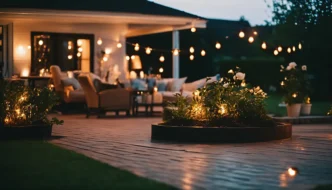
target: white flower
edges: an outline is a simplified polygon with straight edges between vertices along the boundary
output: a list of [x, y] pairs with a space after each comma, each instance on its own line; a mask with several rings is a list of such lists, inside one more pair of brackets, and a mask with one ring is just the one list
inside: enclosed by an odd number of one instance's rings
[[226, 88], [229, 86], [229, 83], [226, 83], [222, 86]]
[[234, 75], [233, 78], [235, 81], [237, 79], [236, 75]]
[[245, 78], [245, 73], [239, 72], [237, 73], [235, 74], [237, 75], [235, 75], [238, 80], [244, 80]]
[[281, 69], [284, 69], [284, 66], [282, 65], [280, 65]]
[[292, 68], [294, 68], [298, 65], [294, 62], [290, 62], [292, 63], [289, 63], [289, 66]]
[[306, 71], [307, 70], [307, 66], [305, 65], [303, 65], [302, 68], [303, 71]]
[[228, 71], [228, 73], [233, 74], [234, 72], [232, 69]]
[[286, 70], [291, 70], [293, 68], [291, 66], [287, 66]]

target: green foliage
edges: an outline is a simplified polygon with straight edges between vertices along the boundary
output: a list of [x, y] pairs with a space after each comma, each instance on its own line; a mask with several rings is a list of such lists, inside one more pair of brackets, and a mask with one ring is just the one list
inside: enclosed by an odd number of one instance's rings
[[327, 113], [327, 115], [332, 116], [332, 105], [330, 109]]
[[209, 77], [207, 80], [207, 84], [202, 88], [194, 92], [192, 100], [188, 103], [188, 99], [178, 94], [176, 96], [176, 101], [168, 106], [172, 108], [171, 110], [167, 110], [164, 114], [164, 122], [177, 125], [192, 125], [215, 126], [229, 126], [258, 125], [264, 122], [269, 122], [269, 126], [275, 122], [268, 118], [265, 108], [264, 100], [267, 94], [259, 87], [252, 88], [247, 84], [245, 82], [245, 74], [241, 72], [238, 67], [236, 71], [230, 70], [227, 77], [222, 78], [218, 81], [213, 82], [209, 82]]
[[58, 104], [59, 98], [53, 90], [46, 87], [44, 88], [38, 88], [32, 89], [26, 86], [22, 82], [14, 81], [6, 81], [4, 87], [4, 110], [5, 114], [4, 121], [7, 126], [23, 125], [47, 123], [48, 124], [61, 124], [64, 122], [54, 118], [50, 121], [47, 117], [47, 114], [51, 111], [54, 106]]

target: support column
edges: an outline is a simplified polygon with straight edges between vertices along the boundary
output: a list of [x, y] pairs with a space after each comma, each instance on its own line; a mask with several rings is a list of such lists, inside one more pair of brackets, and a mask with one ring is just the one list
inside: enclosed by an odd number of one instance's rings
[[[172, 63], [173, 68], [172, 70], [172, 74], [173, 78], [179, 78], [180, 71], [179, 62], [179, 55], [172, 55], [173, 60]], [[180, 49], [180, 44], [179, 31], [173, 31], [172, 36], [172, 49]]]

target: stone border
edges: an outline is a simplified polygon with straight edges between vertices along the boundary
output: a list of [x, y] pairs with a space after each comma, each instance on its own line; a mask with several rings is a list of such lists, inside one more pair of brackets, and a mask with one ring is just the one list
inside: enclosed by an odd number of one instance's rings
[[290, 117], [273, 117], [273, 119], [277, 122], [287, 123], [296, 124], [317, 124], [332, 123], [332, 117], [330, 116], [302, 116], [294, 118]]
[[225, 143], [229, 142], [232, 143], [255, 142], [277, 140], [291, 138], [292, 136], [292, 125], [287, 123], [281, 123], [275, 127], [212, 127], [190, 126], [172, 126], [161, 124], [152, 124], [151, 141], [162, 141], [181, 142], [204, 143]]
[[3, 140], [22, 139], [43, 139], [50, 138], [52, 134], [52, 125], [31, 125], [27, 126], [17, 126], [5, 127], [1, 129], [0, 130], [0, 139]]

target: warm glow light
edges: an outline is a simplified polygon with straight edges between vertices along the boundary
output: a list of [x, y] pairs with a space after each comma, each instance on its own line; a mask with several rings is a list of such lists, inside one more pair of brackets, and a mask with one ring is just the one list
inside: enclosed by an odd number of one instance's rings
[[21, 55], [24, 55], [26, 52], [23, 46], [21, 45], [17, 47], [17, 53]]
[[106, 54], [110, 54], [112, 51], [112, 49], [108, 48], [106, 48], [105, 51]]
[[217, 48], [215, 49], [220, 49], [221, 47], [221, 45], [218, 41], [215, 46]]
[[241, 87], [245, 87], [246, 85], [246, 84], [243, 80], [241, 83]]
[[153, 90], [154, 92], [158, 92], [158, 88], [156, 87], [154, 87]]
[[122, 46], [122, 45], [119, 41], [117, 44], [117, 48], [121, 48]]
[[26, 68], [21, 71], [21, 76], [25, 77], [29, 76], [29, 69]]
[[199, 91], [197, 90], [194, 91], [194, 96], [199, 96]]
[[261, 46], [262, 49], [266, 49], [267, 47], [266, 43], [264, 41]]
[[231, 68], [228, 72], [230, 74], [234, 74], [234, 72]]
[[189, 59], [190, 57], [190, 60], [194, 60], [194, 55], [190, 55]]
[[126, 60], [129, 61], [130, 60], [130, 56], [126, 56]]
[[282, 47], [280, 46], [276, 49], [280, 52], [282, 52]]
[[27, 46], [28, 49], [32, 49], [31, 48], [30, 44], [29, 46]]
[[70, 45], [68, 45], [68, 50], [71, 50], [72, 48], [72, 46]]
[[81, 57], [81, 53], [79, 51], [77, 54], [77, 57]]
[[135, 51], [139, 51], [140, 48], [138, 43], [136, 43], [134, 49]]
[[254, 39], [251, 35], [248, 39], [248, 40], [249, 43], [253, 43], [254, 41]]
[[205, 56], [206, 54], [205, 50], [202, 50], [201, 52], [201, 56]]
[[289, 168], [288, 170], [288, 174], [291, 176], [295, 176], [297, 173], [297, 171], [292, 168]]
[[300, 49], [302, 49], [302, 44], [300, 42], [298, 45], [298, 49], [302, 50]]
[[274, 52], [273, 52], [275, 56], [277, 56], [279, 52], [277, 51], [279, 50], [274, 50]]
[[192, 27], [191, 30], [191, 32], [196, 32], [196, 28], [194, 27]]
[[146, 49], [146, 54], [151, 54], [152, 48], [148, 47]]
[[49, 84], [48, 87], [51, 91], [52, 90], [54, 89], [54, 84]]
[[67, 74], [68, 78], [74, 78], [74, 74], [73, 71], [67, 71]]
[[258, 34], [257, 31], [254, 31], [253, 34], [256, 35]]
[[222, 104], [219, 106], [220, 108], [218, 112], [219, 114], [223, 115], [227, 113], [227, 105], [226, 104]]
[[[81, 40], [77, 40], [77, 44], [78, 46], [82, 46], [83, 45], [83, 41]], [[98, 43], [98, 41], [96, 42]], [[101, 40], [101, 39], [100, 38], [100, 40]], [[101, 45], [102, 44], [100, 44], [100, 45]], [[98, 45], [99, 45], [99, 44], [98, 44]]]
[[132, 54], [131, 59], [135, 59], [135, 55], [133, 55]]
[[283, 80], [280, 84], [282, 85], [280, 86], [284, 86], [285, 84]]
[[83, 50], [82, 46], [81, 48], [80, 46], [78, 49], [79, 52], [82, 52]]
[[144, 77], [144, 71], [140, 71], [140, 78], [143, 79]]
[[102, 39], [100, 38], [98, 38], [97, 43], [98, 45], [102, 45]]
[[307, 97], [306, 100], [306, 104], [310, 104], [310, 99], [311, 101], [310, 97]]
[[165, 61], [165, 57], [164, 56], [160, 56], [159, 60], [160, 62], [164, 62]]
[[195, 49], [194, 51], [194, 47], [190, 47], [189, 51], [191, 52], [189, 53], [194, 53]]
[[160, 69], [159, 67], [159, 72], [162, 73], [163, 73], [164, 69], [161, 67]]
[[108, 57], [104, 56], [103, 59], [103, 61], [106, 61], [104, 62], [108, 61]]
[[6, 117], [4, 121], [5, 123], [9, 123], [10, 119], [9, 121], [9, 118]]
[[244, 38], [245, 37], [245, 33], [242, 31], [239, 32], [239, 37], [242, 38]]
[[15, 110], [18, 115], [19, 115], [21, 110], [19, 109], [17, 109]]
[[293, 52], [297, 51], [296, 50], [296, 47], [294, 45], [292, 48]]
[[74, 57], [72, 55], [68, 55], [68, 59], [70, 60]]
[[179, 50], [178, 49], [174, 49], [173, 51], [173, 55], [175, 55], [175, 56], [179, 55]]
[[45, 71], [44, 67], [43, 69], [40, 69], [39, 74], [39, 76], [43, 76], [45, 72]]
[[297, 96], [297, 94], [295, 93], [291, 95], [293, 96], [291, 97], [296, 98]]
[[288, 53], [292, 53], [290, 52], [292, 51], [290, 47], [288, 47], [287, 50]]
[[39, 40], [38, 43], [40, 46], [43, 45], [44, 41], [43, 43], [43, 40]]

